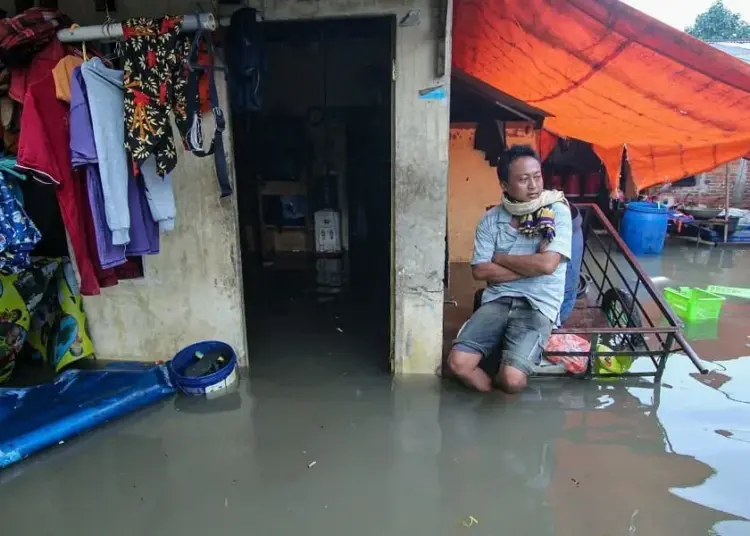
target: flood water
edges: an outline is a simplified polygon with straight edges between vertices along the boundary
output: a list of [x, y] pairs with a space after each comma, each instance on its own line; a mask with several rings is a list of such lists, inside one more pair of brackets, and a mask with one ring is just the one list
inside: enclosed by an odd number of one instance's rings
[[[431, 376], [393, 380], [373, 367], [358, 367], [356, 357], [327, 370], [325, 366], [296, 368], [290, 358], [275, 368], [270, 354], [257, 350], [261, 364], [251, 378], [244, 377], [237, 392], [209, 402], [178, 397], [69, 442], [0, 473], [0, 516], [3, 535], [80, 536], [287, 534], [342, 535], [481, 535], [516, 534], [570, 536], [666, 535], [673, 534], [736, 536], [750, 534], [750, 506], [745, 485], [750, 479], [750, 359], [739, 353], [750, 330], [736, 318], [748, 311], [745, 303], [732, 300], [721, 319], [717, 338], [700, 342], [711, 349], [708, 376], [699, 376], [689, 360], [674, 355], [659, 386], [649, 381], [589, 381], [541, 379], [513, 400], [499, 394], [479, 395]], [[642, 263], [661, 286], [721, 284], [742, 286], [745, 251], [736, 251], [732, 267], [699, 264], [690, 248], [674, 246], [663, 257]], [[301, 345], [298, 353], [317, 351]]]

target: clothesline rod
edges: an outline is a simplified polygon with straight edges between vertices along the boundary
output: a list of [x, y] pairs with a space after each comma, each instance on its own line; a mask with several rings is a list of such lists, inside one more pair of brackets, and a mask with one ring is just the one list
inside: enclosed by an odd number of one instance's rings
[[[84, 26], [73, 29], [67, 29], [59, 30], [57, 34], [58, 39], [62, 42], [75, 42], [119, 39], [123, 37], [123, 29], [121, 23], [110, 23], [112, 24]], [[190, 32], [202, 29], [212, 31], [216, 30], [219, 26], [228, 26], [230, 21], [229, 17], [223, 17], [218, 20], [218, 24], [215, 16], [211, 13], [199, 13], [197, 16], [189, 14], [184, 16], [183, 27], [183, 31]]]

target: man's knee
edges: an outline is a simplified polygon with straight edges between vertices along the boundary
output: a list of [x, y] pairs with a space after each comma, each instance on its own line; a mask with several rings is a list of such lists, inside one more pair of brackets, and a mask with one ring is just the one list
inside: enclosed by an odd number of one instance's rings
[[450, 371], [457, 376], [461, 377], [471, 373], [478, 365], [481, 359], [481, 355], [455, 349], [453, 349], [449, 355], [447, 364]]
[[501, 389], [507, 393], [511, 394], [515, 394], [519, 393], [527, 386], [528, 378], [526, 373], [520, 370], [510, 366], [501, 366], [496, 378], [496, 382]]

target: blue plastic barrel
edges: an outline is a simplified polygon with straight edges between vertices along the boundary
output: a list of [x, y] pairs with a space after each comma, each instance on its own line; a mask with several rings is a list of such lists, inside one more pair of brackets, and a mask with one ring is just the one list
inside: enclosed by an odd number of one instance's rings
[[582, 217], [579, 211], [576, 207], [571, 205], [572, 229], [572, 239], [571, 258], [567, 265], [564, 300], [560, 312], [560, 320], [562, 324], [567, 319], [575, 306], [581, 268], [583, 252]]
[[[214, 385], [228, 377], [236, 367], [237, 361], [236, 353], [228, 344], [218, 341], [203, 341], [191, 345], [179, 351], [169, 363], [170, 375], [174, 384], [187, 395], [204, 395], [207, 388]], [[219, 370], [209, 375], [198, 377], [187, 377], [183, 375], [188, 365], [193, 361], [196, 351], [205, 354], [215, 350], [219, 351], [229, 358], [229, 362]]]
[[668, 208], [655, 203], [645, 202], [632, 202], [627, 204], [625, 212], [620, 225], [620, 234], [624, 241], [635, 255], [658, 255], [662, 253], [666, 237], [668, 222]]

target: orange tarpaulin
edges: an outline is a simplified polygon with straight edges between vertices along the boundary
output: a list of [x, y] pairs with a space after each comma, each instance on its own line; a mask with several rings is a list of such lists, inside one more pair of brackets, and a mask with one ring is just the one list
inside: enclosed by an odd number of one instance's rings
[[551, 154], [558, 142], [559, 138], [554, 134], [546, 130], [542, 129], [538, 136], [539, 142], [539, 153], [542, 160], [544, 160]]
[[591, 143], [608, 170], [611, 188], [616, 188], [625, 147], [636, 186], [640, 189], [706, 171], [750, 153], [750, 66], [616, 0], [455, 0], [453, 39], [453, 66], [493, 87], [550, 114], [543, 124], [555, 133]]

